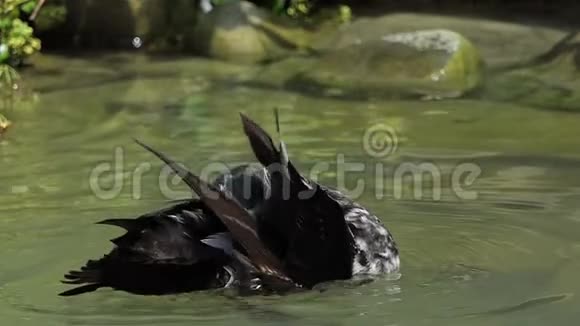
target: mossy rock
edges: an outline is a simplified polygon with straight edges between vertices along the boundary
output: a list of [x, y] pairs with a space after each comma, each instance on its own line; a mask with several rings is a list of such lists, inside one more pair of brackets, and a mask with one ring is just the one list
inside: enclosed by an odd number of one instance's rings
[[308, 46], [308, 32], [296, 25], [280, 17], [274, 15], [269, 11], [260, 8], [249, 2], [243, 1], [232, 1], [215, 7], [211, 12], [199, 16], [196, 25], [185, 39], [184, 44], [186, 48], [202, 55], [227, 61], [243, 63], [255, 63], [274, 60], [287, 56], [295, 51]]
[[334, 49], [330, 49], [311, 66], [298, 76], [298, 82], [315, 84], [322, 87], [335, 88], [348, 93], [369, 93], [380, 96], [397, 97], [417, 96], [427, 98], [458, 97], [480, 85], [483, 73], [483, 62], [475, 46], [463, 36], [455, 32], [447, 30], [426, 30], [386, 35], [379, 39], [357, 42]]
[[580, 41], [576, 40], [564, 51], [547, 62], [539, 62], [504, 71], [497, 72], [490, 76], [490, 81], [483, 90], [483, 96], [496, 101], [510, 102], [541, 109], [580, 112]]
[[470, 16], [463, 16], [438, 15], [422, 13], [390, 13], [379, 17], [357, 19], [351, 24], [343, 26], [334, 32], [330, 32], [319, 40], [317, 46], [323, 49], [331, 49], [340, 48], [358, 42], [366, 42], [380, 39], [387, 34], [412, 32], [420, 30], [447, 29], [459, 33], [474, 44], [490, 68], [526, 61], [544, 52], [553, 44], [566, 35], [566, 31], [556, 28], [530, 24], [500, 21]]

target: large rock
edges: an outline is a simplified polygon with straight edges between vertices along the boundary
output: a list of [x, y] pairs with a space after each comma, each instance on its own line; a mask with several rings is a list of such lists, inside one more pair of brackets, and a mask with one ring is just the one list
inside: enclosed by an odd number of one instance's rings
[[328, 48], [323, 55], [294, 79], [294, 83], [311, 84], [327, 88], [335, 88], [340, 93], [361, 93], [373, 96], [402, 97], [415, 96], [431, 98], [457, 97], [478, 86], [482, 78], [482, 62], [477, 50], [470, 41], [459, 34], [448, 30], [426, 30], [405, 33], [387, 34], [375, 39], [359, 39], [349, 44], [340, 44], [332, 48]]
[[492, 67], [525, 61], [544, 52], [553, 44], [563, 37], [566, 33], [561, 30], [530, 25], [495, 21], [472, 17], [465, 18], [439, 15], [417, 14], [390, 14], [379, 17], [358, 19], [351, 24], [344, 26], [337, 31], [322, 35], [319, 39], [318, 46], [322, 49], [340, 48], [356, 42], [365, 42], [380, 39], [387, 34], [407, 32], [430, 29], [446, 29], [454, 31], [469, 39], [478, 49], [488, 65]]
[[245, 1], [233, 1], [215, 7], [211, 12], [199, 16], [195, 27], [186, 38], [185, 45], [196, 52], [210, 57], [230, 61], [245, 63], [254, 63], [268, 61], [286, 56], [293, 51], [302, 47], [307, 43], [303, 38], [307, 33], [302, 29], [279, 17], [274, 16], [268, 11], [257, 7], [253, 4]]
[[[481, 65], [477, 63], [480, 57], [485, 60], [486, 66], [481, 95], [492, 99], [561, 110], [578, 110], [580, 84], [578, 74], [580, 63], [580, 36], [569, 40], [565, 51], [559, 51], [557, 56], [549, 56], [550, 60], [535, 60], [553, 52], [551, 48], [566, 36], [566, 31], [542, 26], [502, 22], [470, 17], [462, 18], [437, 15], [411, 14], [391, 14], [378, 17], [357, 19], [353, 23], [316, 35], [311, 46], [322, 55], [317, 58], [291, 58], [265, 69], [259, 77], [260, 81], [281, 86], [304, 89], [312, 94], [320, 94], [321, 90], [329, 94], [366, 97], [370, 95], [389, 96], [403, 96], [421, 93], [435, 97], [458, 95], [478, 85], [482, 79]], [[442, 33], [458, 40], [457, 44], [462, 44], [462, 50], [451, 56], [444, 67], [445, 74], [437, 74], [436, 65], [445, 61], [446, 55], [440, 51], [421, 52], [383, 41], [396, 39], [407, 42], [417, 29], [450, 31]], [[417, 79], [421, 74], [436, 78]], [[275, 82], [283, 78], [287, 83]]]

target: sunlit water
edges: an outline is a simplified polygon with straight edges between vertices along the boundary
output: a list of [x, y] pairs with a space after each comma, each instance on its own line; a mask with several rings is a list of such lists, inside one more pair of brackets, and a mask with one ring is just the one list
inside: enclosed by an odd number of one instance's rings
[[[248, 82], [259, 68], [230, 66], [199, 59], [152, 60], [128, 56], [110, 56], [99, 59], [49, 59], [24, 76], [37, 93], [5, 113], [15, 124], [0, 143], [0, 314], [5, 325], [283, 325], [573, 325], [580, 319], [580, 279], [580, 136], [580, 115], [544, 111], [511, 104], [466, 99], [433, 102], [380, 100], [354, 101], [254, 86]], [[59, 283], [62, 273], [110, 250], [109, 239], [119, 234], [118, 230], [93, 224], [103, 218], [132, 216], [165, 205], [167, 191], [159, 191], [160, 163], [132, 142], [136, 137], [167, 153], [197, 171], [217, 162], [244, 162], [252, 159], [236, 113], [243, 111], [273, 131], [272, 108], [280, 109], [282, 132], [294, 160], [304, 171], [318, 163], [330, 164], [320, 178], [326, 183], [346, 188], [356, 195], [357, 180], [364, 181], [364, 191], [358, 200], [382, 217], [400, 245], [402, 260], [401, 277], [385, 277], [368, 284], [332, 283], [311, 292], [283, 297], [234, 298], [218, 291], [160, 297], [144, 297], [103, 289], [91, 294], [66, 299], [56, 295], [67, 287]], [[397, 184], [396, 171], [406, 164], [432, 163], [441, 174], [440, 199], [428, 179], [414, 199], [413, 179], [405, 178]], [[365, 129], [383, 123], [396, 132], [397, 145], [388, 156], [374, 157], [364, 145]], [[463, 192], [454, 191], [453, 175], [461, 163], [482, 171], [472, 184], [459, 180]], [[105, 191], [97, 194], [90, 182], [91, 171], [105, 163], [115, 164], [115, 152], [123, 170], [101, 174], [98, 180]], [[337, 160], [362, 164], [364, 171], [347, 173], [345, 180], [337, 177]], [[136, 178], [134, 169], [142, 163], [152, 163], [152, 168]], [[184, 187], [169, 184], [174, 196], [188, 195]], [[114, 184], [120, 185], [118, 196], [108, 190]]]

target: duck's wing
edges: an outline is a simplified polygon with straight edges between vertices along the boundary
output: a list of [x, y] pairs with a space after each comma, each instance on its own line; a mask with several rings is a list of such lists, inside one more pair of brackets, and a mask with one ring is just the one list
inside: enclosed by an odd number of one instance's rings
[[191, 200], [142, 215], [135, 219], [107, 219], [96, 223], [98, 224], [117, 226], [127, 231], [123, 236], [110, 240], [117, 246], [124, 247], [147, 248], [155, 243], [161, 245], [150, 248], [149, 255], [157, 254], [166, 257], [178, 257], [183, 256], [186, 244], [192, 239], [202, 239], [209, 235], [227, 230], [222, 223], [200, 200]]
[[257, 225], [254, 217], [234, 199], [226, 193], [207, 183], [194, 174], [190, 172], [160, 152], [138, 141], [136, 142], [159, 158], [175, 171], [200, 199], [223, 223], [231, 234], [233, 239], [243, 247], [247, 253], [251, 261], [259, 272], [264, 283], [274, 289], [285, 289], [294, 287], [295, 285], [285, 272], [282, 264], [279, 260], [264, 244], [259, 238]]
[[[272, 225], [276, 225], [276, 219], [285, 219], [277, 224], [287, 242], [285, 250], [284, 262], [291, 277], [307, 287], [326, 280], [345, 279], [352, 277], [352, 260], [354, 256], [354, 238], [348, 227], [344, 218], [344, 211], [338, 202], [329, 196], [328, 192], [317, 184], [303, 177], [289, 159], [284, 143], [280, 142], [279, 150], [274, 144], [267, 132], [256, 123], [242, 114], [242, 125], [258, 161], [266, 167], [273, 164], [282, 169], [283, 173], [271, 176], [272, 182], [272, 196], [286, 192], [287, 198], [280, 197], [279, 206], [284, 215], [271, 212]], [[277, 178], [288, 178], [278, 185], [289, 189], [277, 189], [273, 181]]]
[[136, 219], [110, 219], [99, 222], [99, 224], [114, 225], [127, 230], [125, 234], [111, 241], [117, 246], [108, 254], [98, 260], [89, 260], [80, 270], [72, 271], [66, 274], [63, 283], [80, 285], [82, 286], [61, 293], [62, 296], [69, 296], [93, 291], [101, 287], [107, 287], [139, 294], [160, 294], [184, 292], [218, 286], [222, 283], [223, 266], [232, 254], [233, 248], [232, 240], [226, 232], [220, 232], [220, 226], [211, 222], [211, 217], [205, 216], [189, 205], [183, 204], [142, 216]]
[[295, 223], [295, 219], [297, 207], [293, 198], [297, 197], [297, 187], [291, 184], [292, 176], [289, 174], [296, 171], [290, 169], [291, 165], [286, 154], [285, 148], [282, 143], [278, 149], [274, 144], [273, 140], [264, 129], [250, 118], [240, 113], [241, 120], [244, 132], [248, 139], [250, 145], [259, 163], [264, 167], [267, 172], [267, 176], [268, 190], [267, 197], [257, 214], [260, 224], [261, 235], [263, 238], [274, 251], [278, 257], [282, 257], [286, 256], [287, 247], [290, 240], [288, 230], [292, 229]]
[[192, 201], [189, 203], [181, 204], [162, 210], [144, 215], [136, 219], [107, 219], [96, 224], [112, 225], [120, 227], [127, 231], [124, 235], [111, 240], [117, 247], [140, 253], [153, 260], [157, 259], [162, 260], [179, 260], [191, 264], [206, 258], [205, 254], [210, 252], [203, 250], [207, 246], [202, 244], [204, 239], [212, 237], [216, 234], [220, 234], [226, 231], [225, 226], [209, 211], [205, 210], [199, 202]]
[[312, 194], [306, 198], [298, 200], [298, 208], [295, 223], [292, 231], [285, 261], [291, 277], [301, 281], [307, 287], [311, 287], [318, 283], [331, 280], [346, 279], [352, 277], [352, 264], [354, 256], [354, 238], [344, 219], [344, 210], [334, 199], [330, 198], [324, 189], [320, 187], [311, 188]]

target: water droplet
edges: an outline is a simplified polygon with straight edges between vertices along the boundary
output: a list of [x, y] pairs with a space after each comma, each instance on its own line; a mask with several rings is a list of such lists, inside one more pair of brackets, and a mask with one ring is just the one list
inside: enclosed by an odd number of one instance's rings
[[132, 39], [132, 45], [136, 48], [138, 49], [139, 48], [143, 45], [143, 42], [141, 38], [137, 36]]

